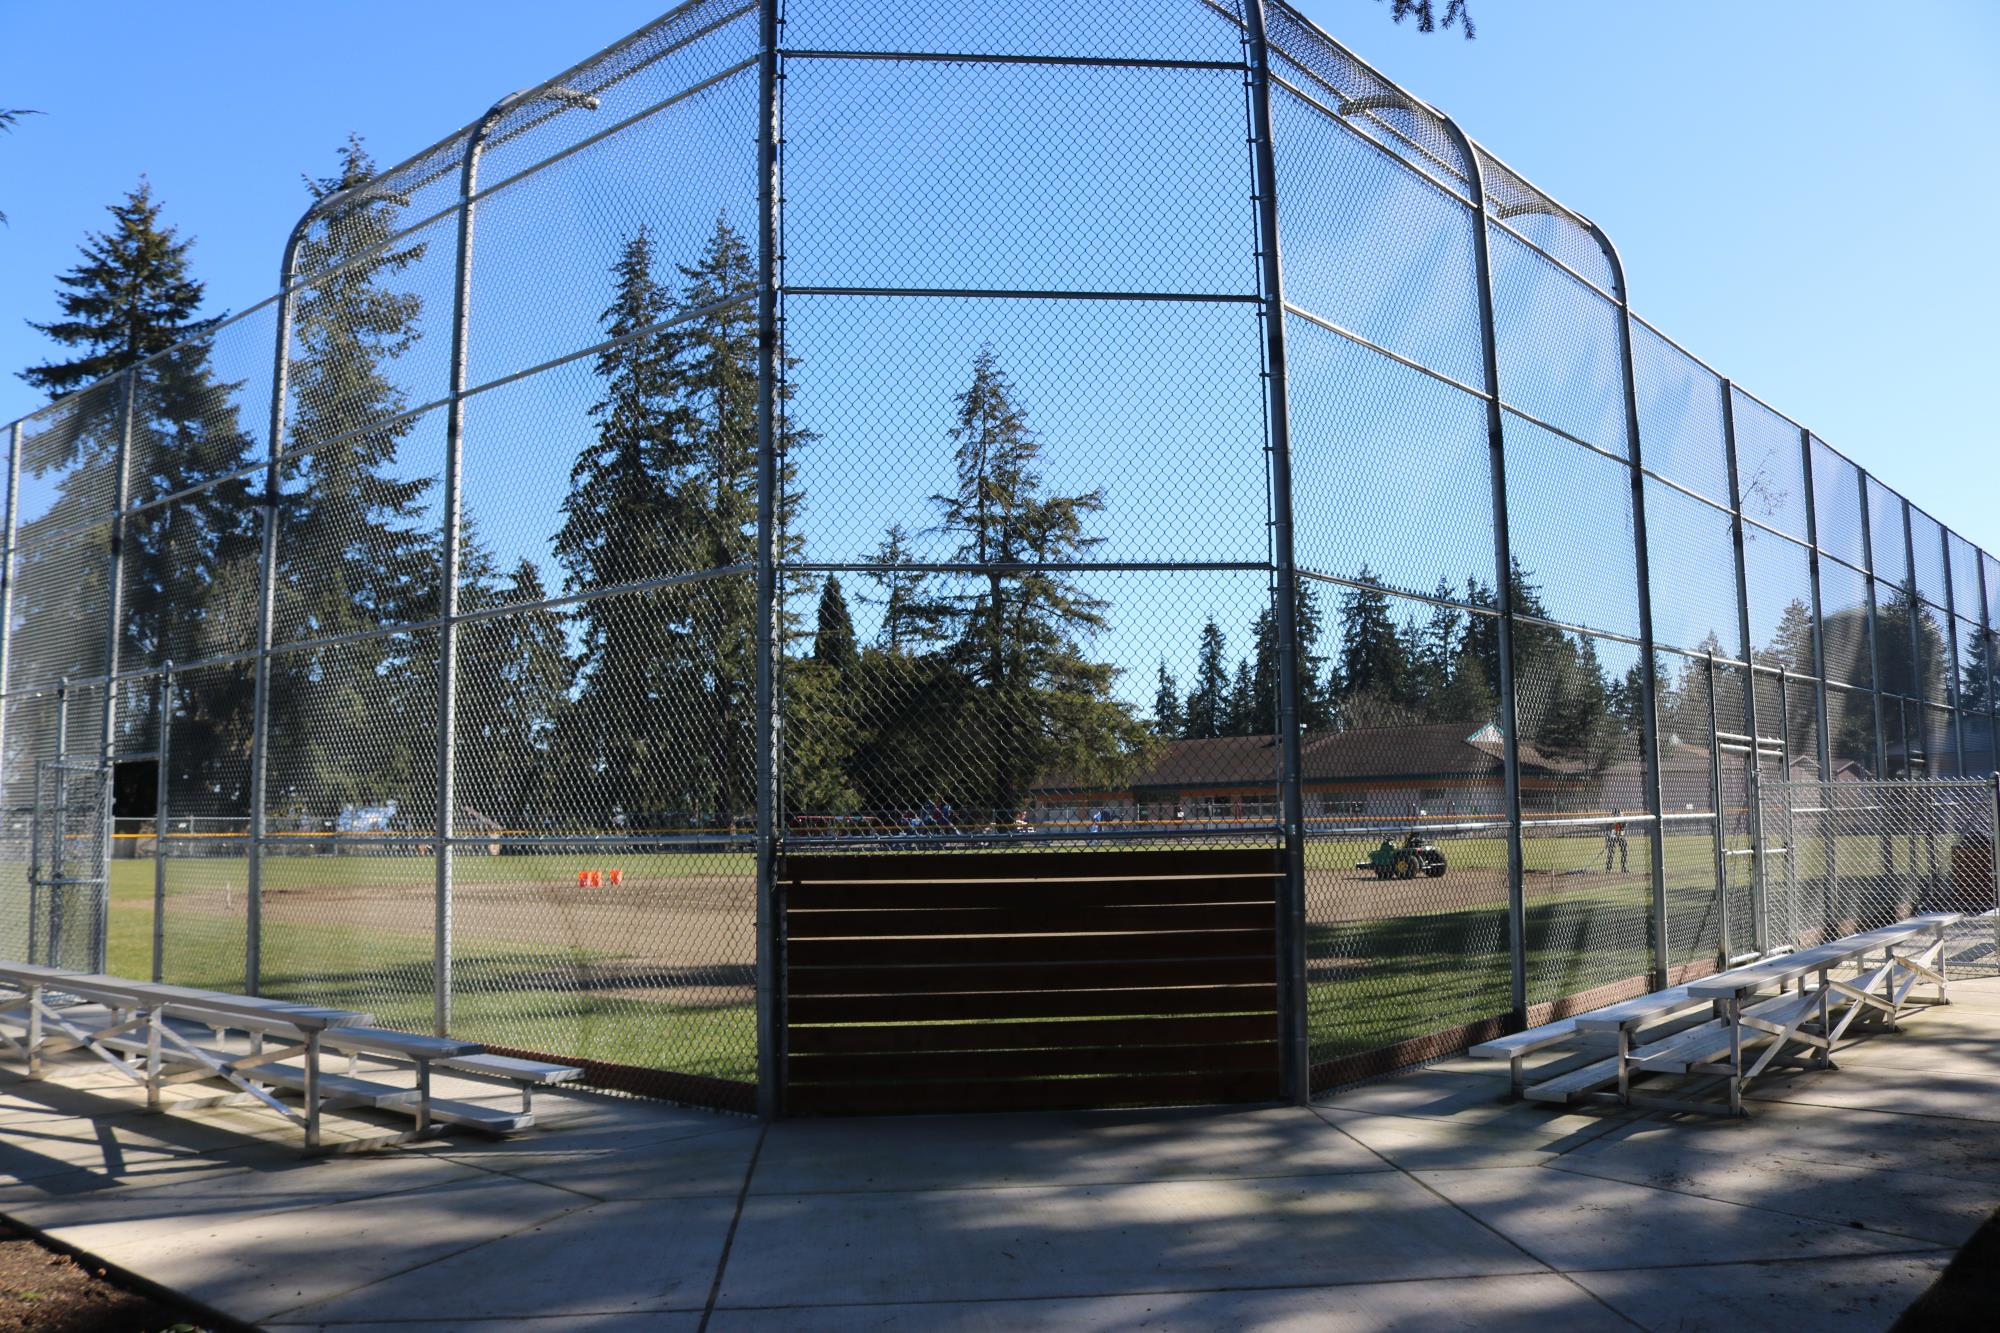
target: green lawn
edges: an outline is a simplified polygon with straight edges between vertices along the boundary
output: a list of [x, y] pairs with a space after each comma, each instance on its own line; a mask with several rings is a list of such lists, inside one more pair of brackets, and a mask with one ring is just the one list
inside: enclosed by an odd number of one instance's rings
[[[1381, 882], [1352, 868], [1375, 840], [1314, 840], [1310, 845], [1309, 1007], [1314, 1061], [1337, 1059], [1508, 1012], [1511, 986], [1504, 899], [1504, 838], [1440, 838], [1452, 872], [1441, 879]], [[485, 937], [462, 921], [455, 938], [453, 1031], [495, 1044], [744, 1081], [755, 1079], [755, 1008], [748, 1003], [690, 1004], [621, 993], [616, 982], [575, 990], [550, 979], [614, 974], [618, 950], [582, 946], [551, 919], [546, 941]], [[263, 938], [265, 992], [369, 1011], [390, 1026], [427, 1031], [433, 1020], [430, 904], [435, 870], [428, 858], [272, 857]], [[1646, 974], [1649, 966], [1647, 838], [1630, 837], [1631, 875], [1603, 876], [1600, 835], [1528, 838], [1526, 944], [1531, 1005]], [[167, 979], [231, 989], [242, 985], [242, 929], [240, 860], [171, 860]], [[1718, 939], [1713, 844], [1705, 832], [1668, 838], [1665, 849], [1671, 948], [1676, 962], [1694, 961]], [[114, 861], [109, 967], [122, 975], [150, 975], [153, 869], [151, 861]], [[1842, 837], [1835, 849], [1843, 890], [1865, 895], [1875, 876], [1927, 867], [1930, 851], [1922, 839], [1869, 837]], [[748, 880], [754, 864], [746, 853], [644, 857], [598, 854], [594, 860], [622, 865], [628, 880], [669, 890], [692, 879]], [[579, 856], [466, 857], [460, 878], [468, 887], [572, 881]], [[372, 903], [361, 919], [297, 919], [316, 888], [337, 904], [346, 892]], [[1799, 871], [1822, 873], [1824, 846], [1806, 841]], [[207, 894], [202, 911], [173, 912], [174, 895]], [[1949, 845], [1939, 839], [1939, 865], [1949, 870]]]

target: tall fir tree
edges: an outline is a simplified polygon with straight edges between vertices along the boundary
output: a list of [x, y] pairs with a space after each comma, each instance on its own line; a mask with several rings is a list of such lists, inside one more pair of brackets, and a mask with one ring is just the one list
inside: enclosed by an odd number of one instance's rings
[[1104, 628], [1104, 603], [1073, 576], [1049, 568], [1082, 560], [1102, 540], [1087, 533], [1088, 520], [1103, 509], [1102, 493], [1050, 494], [1040, 470], [1042, 448], [990, 346], [976, 353], [969, 385], [954, 398], [954, 420], [947, 432], [955, 460], [955, 486], [932, 497], [939, 532], [956, 543], [951, 561], [985, 571], [932, 590], [920, 612], [940, 630], [943, 657], [961, 686], [940, 703], [940, 723], [955, 733], [950, 743], [962, 769], [940, 797], [995, 818], [1007, 818], [1038, 778], [1061, 770], [1094, 784], [1122, 779], [1142, 756], [1151, 735], [1128, 707], [1110, 694], [1118, 669], [1087, 657], [1085, 643]]
[[1362, 586], [1350, 587], [1343, 594], [1340, 662], [1345, 694], [1344, 703], [1374, 718], [1407, 701], [1411, 681], [1407, 645], [1392, 616], [1388, 596], [1372, 586], [1373, 574], [1365, 565], [1356, 577]]
[[[440, 542], [430, 505], [439, 479], [410, 471], [401, 446], [420, 428], [417, 419], [400, 417], [412, 402], [394, 367], [421, 337], [422, 297], [397, 286], [423, 258], [426, 243], [398, 237], [407, 200], [390, 189], [360, 190], [374, 178], [373, 162], [355, 135], [337, 153], [338, 172], [306, 183], [315, 200], [332, 200], [327, 215], [310, 229], [296, 252], [300, 273], [318, 276], [299, 288], [293, 307], [287, 450], [276, 502], [279, 570], [275, 633], [285, 639], [328, 639], [428, 619], [440, 609]], [[285, 781], [320, 805], [397, 803], [404, 811], [419, 811], [430, 797], [436, 675], [430, 636], [413, 634], [277, 655], [271, 671], [272, 752]]]
[[[608, 588], [676, 575], [747, 567], [756, 561], [758, 411], [755, 264], [748, 246], [725, 216], [720, 216], [698, 256], [677, 268], [674, 288], [661, 281], [652, 235], [643, 227], [627, 240], [612, 271], [613, 294], [601, 320], [612, 342], [595, 362], [605, 395], [590, 410], [598, 432], [574, 464], [555, 545], [572, 590]], [[732, 825], [748, 818], [754, 803], [756, 601], [754, 579], [740, 572], [595, 598], [583, 605], [579, 693], [571, 735], [591, 774], [599, 818]], [[781, 559], [797, 549], [793, 451], [810, 438], [790, 423], [787, 391], [781, 390], [773, 438], [779, 453], [774, 511]]]
[[1212, 617], [1204, 623], [1200, 638], [1195, 676], [1186, 697], [1184, 710], [1185, 736], [1189, 739], [1207, 739], [1225, 734], [1230, 686], [1226, 657], [1226, 639]]
[[461, 536], [461, 611], [468, 613], [507, 607], [527, 608], [473, 619], [460, 626], [457, 650], [460, 682], [454, 731], [460, 776], [456, 789], [460, 830], [477, 832], [469, 819], [481, 816], [492, 825], [515, 830], [564, 831], [569, 816], [562, 795], [565, 785], [558, 740], [569, 702], [574, 669], [568, 649], [566, 615], [560, 610], [539, 605], [551, 596], [535, 563], [524, 558], [503, 577], [468, 514]]
[[883, 608], [878, 638], [881, 647], [892, 653], [915, 652], [934, 639], [933, 628], [921, 614], [926, 604], [927, 573], [912, 568], [914, 557], [910, 548], [910, 534], [901, 524], [891, 525], [869, 562], [868, 578], [877, 588], [877, 596], [862, 596], [865, 603]]
[[852, 669], [857, 659], [857, 642], [852, 617], [837, 576], [829, 576], [822, 588], [817, 610], [812, 657], [817, 662], [844, 673]]
[[[127, 478], [134, 497], [190, 493], [171, 505], [148, 508], [125, 519], [121, 554], [126, 600], [119, 666], [124, 670], [231, 654], [246, 647], [256, 588], [258, 522], [246, 470], [256, 446], [239, 423], [238, 384], [217, 381], [206, 336], [221, 320], [199, 315], [205, 289], [191, 271], [192, 242], [163, 221], [163, 207], [144, 178], [120, 203], [108, 207], [113, 225], [86, 238], [78, 265], [59, 277], [61, 319], [32, 326], [78, 355], [23, 370], [20, 377], [58, 398], [110, 376], [132, 375], [130, 387], [120, 378], [74, 400], [66, 428], [39, 432], [22, 466], [29, 472], [60, 471], [58, 499], [35, 526], [65, 526], [101, 505], [113, 482], [129, 399], [134, 418]], [[170, 784], [183, 805], [194, 799], [239, 812], [249, 732], [249, 701], [231, 672], [186, 674], [177, 684]], [[58, 593], [75, 613], [102, 600], [65, 580]], [[44, 609], [25, 605], [16, 610], [39, 619]], [[29, 595], [46, 581], [24, 578]], [[101, 590], [101, 569], [85, 574]]]
[[54, 399], [104, 379], [213, 326], [218, 320], [198, 318], [204, 288], [192, 275], [189, 255], [193, 242], [162, 222], [162, 207], [145, 177], [122, 201], [107, 208], [114, 222], [106, 231], [90, 234], [81, 248], [82, 262], [57, 279], [65, 290], [57, 295], [62, 317], [47, 323], [28, 323], [53, 341], [80, 353], [66, 360], [48, 362], [19, 371], [19, 377]]
[[1186, 724], [1176, 680], [1167, 670], [1165, 662], [1162, 658], [1157, 666], [1153, 721], [1155, 734], [1164, 739], [1179, 738]]

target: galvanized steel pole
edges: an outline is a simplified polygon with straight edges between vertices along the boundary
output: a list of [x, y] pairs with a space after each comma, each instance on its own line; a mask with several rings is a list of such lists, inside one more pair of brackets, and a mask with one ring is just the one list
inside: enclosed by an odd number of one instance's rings
[[1739, 455], [1735, 429], [1733, 381], [1722, 380], [1723, 415], [1740, 654], [1744, 667], [1744, 693], [1741, 719], [1749, 742], [1744, 787], [1747, 808], [1745, 831], [1751, 854], [1751, 943], [1756, 952], [1767, 950], [1766, 912], [1760, 800], [1762, 743], [1757, 702], [1758, 683], [1755, 647], [1749, 609], [1745, 523], [1742, 511]]
[[[1810, 612], [1813, 629], [1813, 671], [1815, 678], [1816, 756], [1821, 781], [1832, 780], [1831, 744], [1828, 732], [1830, 714], [1825, 649], [1825, 631], [1822, 596], [1822, 571], [1811, 431], [1802, 426], [1800, 433], [1803, 470], [1809, 567]], [[1786, 780], [1792, 777], [1788, 770]]]
[[1905, 587], [1907, 632], [1909, 644], [1909, 670], [1902, 711], [1906, 776], [1912, 747], [1909, 724], [1909, 701], [1914, 699], [1917, 706], [1918, 734], [1922, 741], [1924, 758], [1924, 777], [1929, 780], [1936, 770], [1929, 744], [1927, 683], [1924, 676], [1922, 647], [1918, 624], [1923, 603], [1918, 583], [1914, 549], [1912, 507], [1907, 498], [1901, 498], [1906, 578]]
[[151, 951], [151, 980], [157, 983], [164, 980], [164, 947], [167, 839], [170, 811], [171, 726], [174, 706], [173, 663], [167, 659], [160, 677], [158, 700], [157, 779], [154, 825], [154, 885]]
[[280, 459], [283, 447], [298, 250], [306, 230], [326, 200], [318, 200], [304, 212], [288, 236], [281, 264], [281, 288], [277, 306], [272, 385], [267, 428], [267, 451], [260, 546], [260, 577], [254, 656], [246, 894], [245, 989], [250, 995], [260, 994], [262, 865], [268, 801], [270, 675], [278, 557], [278, 519], [281, 484]]
[[1945, 578], [1945, 666], [1947, 674], [1945, 700], [1951, 716], [1955, 763], [1953, 777], [1966, 776], [1963, 730], [1963, 712], [1960, 688], [1962, 678], [1959, 657], [1957, 598], [1953, 563], [1951, 558], [1950, 533], [1939, 524], [1940, 557]]
[[1664, 843], [1666, 832], [1657, 712], [1657, 670], [1650, 576], [1641, 430], [1638, 407], [1629, 292], [1622, 257], [1608, 234], [1594, 221], [1587, 225], [1610, 266], [1617, 305], [1620, 361], [1630, 479], [1641, 658], [1643, 798], [1653, 822], [1650, 844], [1651, 891], [1649, 908], [1652, 984], [1657, 990], [1669, 985], [1670, 953], [1666, 899]]
[[1517, 705], [1513, 653], [1513, 593], [1505, 460], [1504, 423], [1497, 362], [1497, 340], [1483, 170], [1476, 146], [1451, 117], [1440, 120], [1461, 154], [1472, 197], [1474, 262], [1489, 446], [1488, 450], [1496, 578], [1499, 696], [1503, 742], [1503, 779], [1508, 829], [1508, 933], [1510, 957], [1510, 1014], [1516, 1028], [1527, 1025], [1524, 860]]
[[1872, 512], [1869, 503], [1868, 475], [1857, 468], [1863, 557], [1866, 573], [1866, 624], [1868, 639], [1869, 681], [1874, 717], [1874, 770], [1869, 777], [1886, 777], [1887, 755], [1881, 676], [1882, 668], [1877, 623], [1877, 609]]
[[1246, 18], [1254, 196], [1256, 203], [1268, 431], [1278, 689], [1276, 719], [1284, 872], [1276, 919], [1281, 1097], [1298, 1105], [1309, 1103], [1312, 1090], [1306, 961], [1305, 836], [1302, 789], [1301, 690], [1297, 643], [1298, 576], [1296, 567], [1285, 311], [1272, 111], [1269, 48], [1263, 0], [1247, 0], [1243, 11]]
[[452, 1019], [452, 951], [455, 813], [457, 628], [462, 537], [462, 472], [474, 209], [479, 157], [488, 131], [515, 98], [511, 97], [496, 103], [469, 133], [461, 165], [461, 184], [455, 260], [443, 499], [443, 542], [439, 610], [436, 778], [433, 973], [433, 1029], [438, 1036], [449, 1035]]
[[775, 1120], [784, 1110], [783, 1002], [784, 931], [777, 862], [778, 754], [781, 738], [776, 685], [777, 615], [775, 506], [779, 352], [779, 212], [781, 208], [779, 79], [779, 0], [763, 0], [759, 6], [758, 247], [758, 301], [757, 516], [754, 593], [757, 619], [755, 643], [756, 810], [755, 851], [758, 936], [756, 964], [758, 1041], [758, 1115]]
[[1712, 652], [1706, 655], [1706, 696], [1710, 745], [1711, 806], [1714, 814], [1713, 865], [1719, 908], [1719, 962], [1727, 967], [1737, 954], [1732, 938], [1727, 859], [1724, 844], [1725, 823], [1718, 713], [1715, 696], [1716, 657]]
[[[5, 755], [5, 727], [11, 681], [9, 672], [12, 642], [12, 613], [14, 589], [13, 564], [17, 535], [19, 481], [24, 424], [20, 419], [11, 424], [5, 485], [4, 552], [0, 554], [0, 755]], [[0, 773], [0, 791], [4, 790], [6, 775]]]
[[102, 710], [97, 758], [100, 764], [103, 881], [96, 888], [91, 920], [91, 969], [101, 973], [107, 969], [110, 858], [115, 845], [115, 804], [113, 788], [113, 760], [124, 614], [123, 557], [126, 508], [129, 500], [132, 447], [136, 424], [138, 372], [135, 366], [123, 371], [123, 417], [114, 473], [113, 514], [107, 564], [108, 606]]

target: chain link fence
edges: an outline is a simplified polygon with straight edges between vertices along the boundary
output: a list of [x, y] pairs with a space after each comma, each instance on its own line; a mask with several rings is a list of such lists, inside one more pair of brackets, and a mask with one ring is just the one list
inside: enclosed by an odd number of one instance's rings
[[1282, 4], [1232, 0], [1010, 7], [695, 0], [388, 170], [346, 154], [283, 248], [280, 295], [11, 427], [0, 623], [0, 940], [25, 950], [38, 762], [110, 759], [118, 837], [104, 928], [113, 970], [364, 1008], [383, 1021], [586, 1062], [598, 1083], [748, 1109], [778, 1076], [769, 1033], [784, 996], [773, 864], [789, 848], [1280, 846], [1294, 866], [1282, 981], [1299, 1021], [1292, 1086], [1325, 1086], [1451, 1050], [1473, 1036], [1698, 974], [1754, 950], [1773, 878], [1759, 792], [1798, 780], [1943, 779], [1992, 771], [1997, 563], [1634, 315], [1611, 240]]
[[1995, 865], [1996, 802], [1991, 782], [1943, 781], [1919, 783], [1867, 781], [1769, 783], [1762, 792], [1762, 834], [1767, 865], [1763, 912], [1770, 948], [1803, 947], [1929, 912], [1955, 913], [1964, 918], [1946, 932], [1945, 960], [1952, 976], [2000, 975], [2000, 882]]

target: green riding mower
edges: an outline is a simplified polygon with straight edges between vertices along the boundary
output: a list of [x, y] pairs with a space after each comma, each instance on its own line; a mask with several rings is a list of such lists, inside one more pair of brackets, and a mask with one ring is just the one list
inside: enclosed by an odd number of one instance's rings
[[1378, 848], [1368, 854], [1367, 859], [1356, 864], [1356, 870], [1372, 870], [1378, 879], [1414, 879], [1420, 873], [1427, 877], [1442, 877], [1449, 869], [1444, 854], [1427, 839], [1412, 832], [1400, 847], [1386, 838]]

